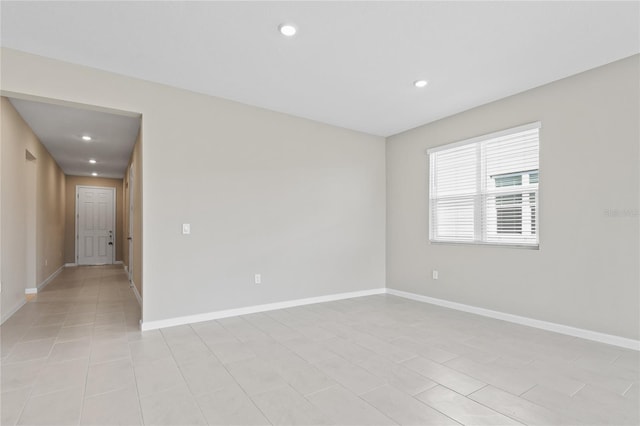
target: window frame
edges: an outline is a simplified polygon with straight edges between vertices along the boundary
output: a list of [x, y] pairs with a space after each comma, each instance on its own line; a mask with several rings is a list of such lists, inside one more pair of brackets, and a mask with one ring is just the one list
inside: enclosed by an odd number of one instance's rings
[[[540, 121], [530, 123], [494, 132], [455, 142], [439, 145], [426, 150], [428, 168], [428, 189], [427, 194], [429, 243], [436, 245], [461, 245], [484, 246], [538, 250], [540, 249], [540, 220], [539, 216], [540, 208], [539, 185], [540, 163], [540, 144], [542, 124]], [[535, 196], [535, 204], [533, 208], [532, 224], [530, 229], [534, 231], [536, 238], [536, 243], [525, 243], [521, 241], [512, 243], [503, 241], [486, 241], [487, 226], [485, 220], [487, 212], [473, 214], [474, 221], [475, 235], [482, 234], [482, 240], [465, 241], [445, 240], [434, 239], [434, 227], [432, 199], [431, 195], [433, 174], [431, 169], [432, 165], [431, 154], [438, 152], [475, 144], [479, 153], [481, 142], [527, 131], [538, 129], [538, 169], [522, 170], [521, 176], [529, 172], [529, 177], [534, 171], [537, 177]], [[530, 192], [525, 189], [522, 193], [523, 201], [526, 196], [530, 203]], [[473, 205], [475, 209], [481, 206], [486, 210], [486, 206], [481, 203]], [[482, 176], [477, 176], [476, 186], [481, 184]], [[475, 194], [481, 196], [482, 190], [478, 187]]]

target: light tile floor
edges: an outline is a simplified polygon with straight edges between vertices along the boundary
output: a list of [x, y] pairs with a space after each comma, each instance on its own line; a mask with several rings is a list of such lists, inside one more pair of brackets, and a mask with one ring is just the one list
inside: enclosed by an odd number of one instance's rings
[[0, 327], [2, 341], [1, 388], [1, 424], [104, 424], [188, 425], [195, 424], [240, 425], [250, 424], [305, 425], [467, 424], [472, 425], [636, 425], [640, 423], [639, 382], [640, 355], [636, 352], [384, 295], [305, 306], [141, 333], [137, 328], [141, 310], [128, 284], [126, 274], [118, 267], [82, 267], [65, 269], [49, 286]]

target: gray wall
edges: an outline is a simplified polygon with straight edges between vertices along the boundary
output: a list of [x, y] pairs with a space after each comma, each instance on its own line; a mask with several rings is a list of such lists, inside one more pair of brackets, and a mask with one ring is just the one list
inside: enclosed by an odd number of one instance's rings
[[[387, 138], [387, 287], [499, 311], [636, 339], [640, 338], [639, 209], [639, 98], [639, 55], [577, 75]], [[540, 156], [540, 250], [450, 245], [431, 245], [428, 241], [428, 164], [424, 149], [539, 120], [542, 122]], [[439, 270], [440, 280], [431, 280], [432, 269]]]
[[[2, 90], [128, 111], [142, 113], [143, 253], [143, 322], [295, 299], [385, 287], [385, 139], [376, 137], [229, 101], [7, 49], [2, 49], [1, 82]], [[191, 223], [192, 235], [181, 235], [181, 223]], [[262, 285], [254, 284], [254, 273], [262, 273]]]

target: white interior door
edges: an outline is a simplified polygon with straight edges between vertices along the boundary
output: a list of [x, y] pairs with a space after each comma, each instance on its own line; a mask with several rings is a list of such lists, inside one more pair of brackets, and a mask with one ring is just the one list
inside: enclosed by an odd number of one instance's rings
[[77, 264], [82, 265], [91, 265], [112, 264], [114, 259], [115, 235], [115, 188], [77, 186]]

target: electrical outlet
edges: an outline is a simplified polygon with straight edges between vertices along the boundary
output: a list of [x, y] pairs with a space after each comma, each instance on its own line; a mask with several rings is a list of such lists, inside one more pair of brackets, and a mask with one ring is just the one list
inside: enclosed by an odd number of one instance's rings
[[438, 270], [433, 270], [432, 273], [432, 278], [433, 280], [437, 280], [439, 279], [439, 275]]
[[190, 224], [182, 224], [182, 234], [186, 235], [190, 234]]
[[254, 276], [254, 280], [255, 284], [261, 284], [261, 274], [255, 274]]

